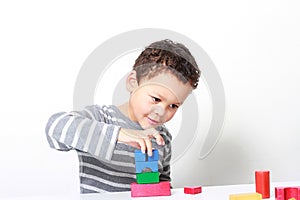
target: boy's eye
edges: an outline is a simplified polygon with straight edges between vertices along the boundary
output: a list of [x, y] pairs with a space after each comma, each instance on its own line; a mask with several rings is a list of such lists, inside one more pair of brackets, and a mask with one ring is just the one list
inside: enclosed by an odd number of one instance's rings
[[177, 109], [179, 106], [175, 104], [171, 104], [170, 107], [170, 108], [175, 109]]
[[161, 100], [160, 99], [156, 97], [152, 97], [152, 100], [155, 102], [160, 102]]

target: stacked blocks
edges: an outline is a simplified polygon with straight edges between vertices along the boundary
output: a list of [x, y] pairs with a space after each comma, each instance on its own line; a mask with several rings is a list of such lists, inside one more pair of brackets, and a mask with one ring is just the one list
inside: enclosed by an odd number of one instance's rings
[[255, 188], [256, 192], [254, 193], [247, 193], [235, 194], [231, 194], [229, 197], [230, 200], [260, 200], [271, 197], [270, 196], [270, 172], [268, 171], [255, 171]]
[[135, 150], [135, 155], [136, 177], [136, 182], [131, 184], [131, 197], [136, 197], [159, 196], [167, 196], [171, 195], [170, 187], [170, 183], [168, 182], [159, 182], [159, 178], [158, 165], [159, 155], [158, 150], [152, 150], [152, 156], [149, 156], [145, 153], [143, 153], [139, 150]]
[[147, 154], [143, 153], [139, 150], [136, 150], [135, 153], [135, 159], [136, 175], [136, 179], [138, 184], [157, 183], [159, 182], [158, 163], [159, 157], [158, 151], [153, 149], [152, 156], [148, 156]]

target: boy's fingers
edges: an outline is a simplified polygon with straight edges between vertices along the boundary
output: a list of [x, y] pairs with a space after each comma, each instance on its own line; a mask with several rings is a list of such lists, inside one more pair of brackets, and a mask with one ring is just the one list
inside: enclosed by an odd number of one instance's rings
[[145, 140], [147, 151], [148, 156], [152, 156], [152, 144], [150, 139], [145, 139]]
[[144, 153], [145, 153], [147, 148], [146, 145], [145, 140], [142, 139], [138, 141], [138, 142], [140, 146], [141, 152]]
[[141, 147], [139, 143], [135, 142], [127, 142], [129, 143], [125, 143], [135, 148], [140, 149]]
[[158, 132], [154, 134], [153, 135], [154, 139], [155, 138], [158, 145], [164, 145], [165, 143], [163, 138]]
[[155, 138], [157, 144], [160, 145], [164, 145], [165, 143], [164, 139], [163, 138], [158, 131], [153, 128], [151, 129], [149, 129], [141, 131], [132, 130], [122, 129], [121, 130], [119, 134], [118, 139], [119, 142], [123, 142], [134, 147], [140, 148], [143, 153], [147, 152], [149, 156], [152, 156], [152, 147], [151, 138]]

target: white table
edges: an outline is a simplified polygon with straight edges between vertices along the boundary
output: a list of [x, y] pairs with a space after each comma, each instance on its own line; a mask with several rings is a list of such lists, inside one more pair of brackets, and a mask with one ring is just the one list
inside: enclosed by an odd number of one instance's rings
[[[12, 198], [5, 198], [0, 200], [61, 200], [118, 200], [122, 199], [143, 200], [180, 200], [184, 199], [213, 200], [229, 200], [229, 194], [247, 193], [251, 193], [255, 192], [255, 184], [241, 184], [239, 185], [235, 185], [213, 186], [202, 186], [202, 193], [194, 195], [184, 194], [183, 188], [173, 189], [171, 191], [171, 196], [146, 197], [131, 198], [130, 192], [107, 193], [97, 194], [76, 194], [73, 196], [55, 196], [55, 193], [51, 196], [35, 196]], [[270, 191], [271, 195], [270, 200], [275, 200], [274, 193], [276, 187], [285, 186], [283, 187], [294, 186], [300, 186], [300, 180], [295, 182], [278, 182], [270, 184]]]
[[[158, 200], [177, 200], [188, 199], [211, 200], [228, 200], [230, 194], [247, 193], [251, 193], [255, 192], [255, 184], [244, 184], [240, 185], [234, 185], [216, 186], [212, 186], [202, 187], [202, 193], [194, 195], [184, 194], [183, 188], [177, 189], [171, 189], [171, 196], [148, 197], [144, 197], [132, 198], [138, 200], [147, 200], [151, 199]], [[130, 192], [122, 192], [118, 193], [94, 194], [89, 194], [81, 195], [81, 200], [110, 200], [131, 199]], [[275, 187], [282, 186], [300, 186], [300, 181], [298, 182], [285, 182], [271, 183], [270, 188], [270, 196], [271, 194], [270, 200], [275, 200], [274, 191], [275, 193]]]

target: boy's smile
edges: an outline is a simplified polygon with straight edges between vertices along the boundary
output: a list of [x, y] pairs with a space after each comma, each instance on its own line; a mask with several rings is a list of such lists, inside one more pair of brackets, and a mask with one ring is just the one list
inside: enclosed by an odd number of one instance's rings
[[192, 90], [192, 88], [189, 83], [184, 84], [183, 82], [178, 80], [176, 76], [168, 72], [164, 72], [150, 79], [142, 79], [138, 85], [132, 90], [127, 110], [128, 117], [133, 121], [135, 121], [139, 123], [143, 129], [154, 128], [172, 119], [178, 108], [184, 101], [188, 95]]

